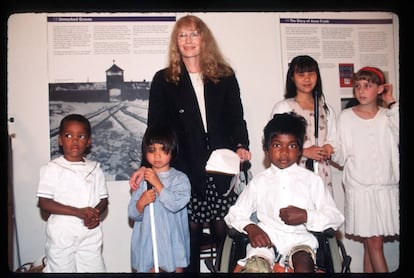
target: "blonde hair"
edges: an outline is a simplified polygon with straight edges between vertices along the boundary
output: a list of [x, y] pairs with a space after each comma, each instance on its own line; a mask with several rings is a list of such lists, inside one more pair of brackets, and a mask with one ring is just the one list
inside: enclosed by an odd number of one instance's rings
[[207, 80], [211, 80], [212, 82], [217, 83], [221, 77], [228, 76], [235, 74], [233, 70], [223, 57], [212, 33], [206, 24], [198, 17], [191, 15], [183, 16], [178, 20], [173, 28], [171, 35], [169, 47], [169, 64], [166, 73], [166, 79], [171, 82], [178, 83], [180, 79], [182, 59], [178, 47], [178, 33], [181, 28], [188, 27], [198, 31], [201, 37], [200, 66], [204, 82]]

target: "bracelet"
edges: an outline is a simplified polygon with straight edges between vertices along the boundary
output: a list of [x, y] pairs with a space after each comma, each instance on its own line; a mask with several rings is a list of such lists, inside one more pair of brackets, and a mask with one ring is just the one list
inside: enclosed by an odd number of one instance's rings
[[388, 109], [391, 109], [394, 104], [396, 104], [396, 101], [394, 101], [392, 102], [387, 105]]
[[249, 148], [247, 146], [240, 144], [236, 147], [236, 151], [237, 150], [241, 148], [245, 149], [245, 150], [249, 151]]

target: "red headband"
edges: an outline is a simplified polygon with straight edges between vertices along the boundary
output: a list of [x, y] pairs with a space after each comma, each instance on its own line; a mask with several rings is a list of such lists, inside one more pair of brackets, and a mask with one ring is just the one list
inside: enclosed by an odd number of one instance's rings
[[364, 71], [369, 71], [373, 73], [379, 77], [381, 85], [382, 84], [386, 83], [385, 82], [385, 80], [384, 76], [381, 71], [376, 68], [372, 67], [364, 67], [359, 70]]

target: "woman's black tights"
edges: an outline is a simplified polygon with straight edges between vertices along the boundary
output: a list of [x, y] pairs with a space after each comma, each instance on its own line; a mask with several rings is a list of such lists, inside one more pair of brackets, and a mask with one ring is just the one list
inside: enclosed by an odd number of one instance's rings
[[[203, 223], [197, 223], [190, 221], [190, 264], [187, 269], [187, 272], [200, 272], [200, 252], [201, 240], [204, 226]], [[216, 263], [217, 267], [220, 260], [221, 252], [224, 241], [227, 234], [227, 226], [224, 220], [212, 220], [209, 223], [210, 233], [212, 238], [216, 244]]]

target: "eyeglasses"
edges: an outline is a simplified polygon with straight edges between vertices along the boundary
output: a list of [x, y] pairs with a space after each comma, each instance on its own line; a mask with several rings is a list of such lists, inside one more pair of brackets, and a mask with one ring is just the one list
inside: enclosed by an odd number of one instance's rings
[[196, 30], [194, 31], [192, 31], [188, 33], [182, 32], [178, 34], [178, 40], [182, 41], [186, 41], [189, 36], [190, 40], [197, 39], [200, 37], [200, 33]]

